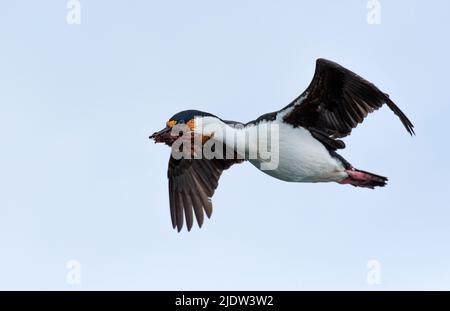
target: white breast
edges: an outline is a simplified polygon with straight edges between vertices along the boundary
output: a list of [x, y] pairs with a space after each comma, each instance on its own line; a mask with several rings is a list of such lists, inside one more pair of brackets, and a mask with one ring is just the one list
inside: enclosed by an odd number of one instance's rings
[[250, 159], [249, 161], [259, 169], [265, 173], [276, 178], [286, 181], [297, 182], [313, 182], [338, 181], [347, 176], [345, 170], [340, 161], [331, 156], [327, 149], [305, 129], [301, 127], [296, 128], [277, 119], [272, 123], [279, 128], [279, 153], [275, 150], [271, 150], [271, 155], [278, 158], [272, 160], [277, 160], [278, 164], [275, 169], [269, 170], [261, 169], [261, 159]]

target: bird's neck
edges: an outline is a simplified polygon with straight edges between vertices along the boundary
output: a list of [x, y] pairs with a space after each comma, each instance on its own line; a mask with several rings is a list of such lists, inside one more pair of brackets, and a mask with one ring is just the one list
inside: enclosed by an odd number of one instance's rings
[[234, 142], [242, 142], [242, 133], [246, 131], [246, 128], [242, 125], [236, 124], [230, 124], [226, 123], [222, 120], [216, 117], [206, 116], [208, 117], [204, 117], [195, 119], [195, 131], [203, 136], [210, 137], [216, 141], [224, 144], [228, 147], [233, 148]]
[[[258, 152], [258, 146], [261, 145], [261, 136], [263, 135], [266, 137], [271, 136], [267, 133], [271, 130], [269, 124], [252, 124], [247, 126], [240, 124], [229, 124], [218, 118], [206, 116], [195, 120], [196, 131], [202, 130], [201, 135], [204, 136], [213, 138], [215, 142], [224, 144], [228, 148], [237, 152], [242, 157], [248, 158], [249, 155], [257, 156]], [[263, 145], [267, 145], [267, 143], [263, 143]]]

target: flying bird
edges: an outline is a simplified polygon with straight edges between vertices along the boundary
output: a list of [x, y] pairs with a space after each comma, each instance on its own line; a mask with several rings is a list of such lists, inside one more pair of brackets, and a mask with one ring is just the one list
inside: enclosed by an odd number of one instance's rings
[[[204, 221], [204, 213], [209, 219], [213, 209], [211, 199], [218, 185], [219, 179], [223, 171], [236, 164], [248, 161], [268, 175], [281, 180], [291, 182], [334, 182], [368, 188], [382, 187], [386, 185], [388, 178], [355, 168], [336, 151], [345, 148], [345, 143], [340, 139], [351, 134], [352, 129], [362, 122], [368, 114], [378, 109], [385, 104], [396, 114], [410, 135], [414, 135], [413, 124], [387, 94], [378, 89], [375, 85], [337, 63], [324, 59], [318, 59], [312, 81], [305, 91], [288, 105], [280, 110], [265, 114], [252, 121], [245, 123], [224, 120], [212, 114], [196, 110], [188, 110], [177, 113], [167, 121], [165, 128], [149, 137], [157, 143], [164, 143], [171, 146], [182, 136], [174, 128], [179, 125], [185, 126], [190, 133], [200, 135], [202, 144], [213, 142], [227, 151], [231, 151], [232, 157], [202, 158], [188, 157], [176, 158], [171, 154], [168, 167], [168, 182], [171, 220], [174, 229], [181, 230], [185, 221], [189, 232], [192, 228], [195, 217], [200, 228]], [[223, 128], [235, 134], [243, 133], [248, 134], [259, 130], [276, 128], [278, 136], [278, 152], [274, 155], [278, 165], [272, 169], [262, 170], [260, 166], [267, 161], [258, 155], [252, 159], [248, 157], [251, 147], [245, 146], [243, 155], [238, 149], [235, 141], [229, 143], [217, 128]], [[196, 153], [192, 148], [191, 153]]]

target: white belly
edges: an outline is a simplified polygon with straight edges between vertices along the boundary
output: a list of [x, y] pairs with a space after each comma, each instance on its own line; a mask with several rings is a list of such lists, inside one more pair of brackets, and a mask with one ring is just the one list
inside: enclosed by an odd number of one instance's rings
[[331, 156], [326, 148], [310, 134], [310, 132], [301, 127], [294, 128], [290, 125], [275, 121], [274, 123], [278, 125], [279, 131], [279, 152], [275, 150], [271, 150], [271, 160], [279, 164], [268, 170], [261, 169], [262, 159], [249, 159], [250, 162], [263, 172], [278, 179], [293, 182], [316, 182], [339, 181], [348, 176], [347, 175], [344, 168], [340, 161]]

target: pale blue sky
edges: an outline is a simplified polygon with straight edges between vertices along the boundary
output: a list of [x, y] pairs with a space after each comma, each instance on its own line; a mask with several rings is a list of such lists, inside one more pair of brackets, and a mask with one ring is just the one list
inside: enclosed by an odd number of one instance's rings
[[[5, 1], [0, 7], [0, 142], [0, 289], [152, 289], [241, 289], [288, 290], [307, 289], [450, 289], [450, 230], [448, 117], [450, 113], [448, 94], [450, 7], [449, 1], [381, 1], [381, 25], [368, 25], [366, 0], [322, 1], [82, 1], [81, 25], [66, 25], [66, 1]], [[170, 225], [166, 170], [170, 149], [150, 142], [147, 135], [161, 128], [169, 117], [180, 110], [194, 108], [211, 112], [227, 119], [246, 121], [284, 106], [306, 88], [313, 74], [316, 57], [333, 59], [375, 83], [397, 103], [415, 124], [417, 136], [411, 139], [397, 119], [386, 107], [371, 116], [348, 139], [343, 155], [358, 168], [389, 176], [390, 182], [386, 188], [373, 191], [334, 184], [290, 184], [268, 177], [246, 163], [224, 173], [214, 199], [214, 213], [201, 230], [177, 234]], [[367, 262], [373, 258], [381, 263], [382, 285], [371, 286], [366, 283]], [[81, 285], [66, 285], [66, 261], [73, 259], [81, 263]]]

